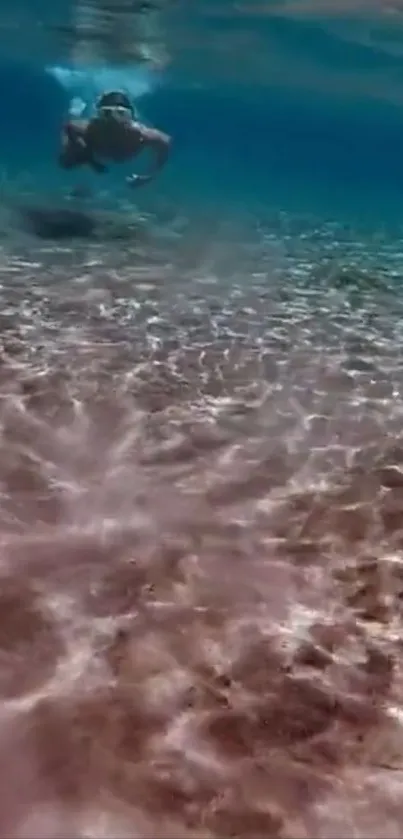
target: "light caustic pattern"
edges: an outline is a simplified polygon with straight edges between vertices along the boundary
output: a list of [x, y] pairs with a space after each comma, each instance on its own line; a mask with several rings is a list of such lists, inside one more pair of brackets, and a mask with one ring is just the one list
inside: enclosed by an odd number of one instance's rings
[[0, 589], [0, 834], [12, 837], [271, 837], [400, 836], [402, 814], [401, 641], [402, 604], [403, 378], [401, 365], [402, 311], [393, 285], [403, 257], [385, 243], [374, 243], [378, 268], [358, 273], [365, 249], [357, 241], [336, 245], [337, 229], [324, 229], [311, 238], [296, 231], [280, 240], [262, 231], [246, 245], [215, 227], [208, 246], [191, 232], [161, 240], [149, 225], [133, 250], [95, 244], [73, 252], [29, 247], [30, 259], [4, 252], [1, 279], [2, 364], [0, 371], [1, 584]]

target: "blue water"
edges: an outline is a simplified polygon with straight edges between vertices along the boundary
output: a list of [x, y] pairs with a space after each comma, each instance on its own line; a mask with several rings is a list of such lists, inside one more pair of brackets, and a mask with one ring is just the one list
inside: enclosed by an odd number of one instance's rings
[[[60, 125], [74, 94], [88, 103], [102, 87], [125, 86], [137, 96], [143, 118], [173, 134], [175, 155], [159, 186], [181, 201], [261, 204], [397, 224], [402, 220], [403, 161], [401, 151], [403, 128], [403, 58], [397, 30], [401, 19], [379, 12], [348, 14], [342, 9], [324, 16], [324, 4], [309, 4], [305, 15], [296, 4], [268, 4], [267, 10], [248, 11], [248, 3], [240, 11], [235, 3], [199, 4], [198, 13], [190, 13], [184, 5], [174, 4], [161, 14], [159, 37], [165, 44], [168, 60], [159, 61], [108, 63], [108, 49], [98, 45], [94, 57], [74, 57], [74, 31], [67, 44], [59, 34], [73, 20], [73, 7], [61, 3], [49, 8], [43, 1], [37, 10], [43, 25], [29, 29], [22, 2], [17, 10], [8, 1], [2, 15], [5, 20], [0, 70], [2, 97], [2, 127], [0, 153], [3, 167], [13, 173], [29, 169], [33, 178], [37, 171], [39, 182], [61, 180], [55, 167]], [[19, 22], [15, 32], [8, 21], [14, 13]], [[209, 53], [209, 38], [214, 45]]]

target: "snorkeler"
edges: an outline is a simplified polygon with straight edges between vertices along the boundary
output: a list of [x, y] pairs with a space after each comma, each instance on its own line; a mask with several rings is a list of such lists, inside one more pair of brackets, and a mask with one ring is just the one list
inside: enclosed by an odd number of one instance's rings
[[99, 174], [108, 171], [104, 161], [122, 163], [134, 158], [144, 149], [151, 149], [155, 156], [150, 172], [141, 175], [131, 174], [126, 181], [132, 186], [140, 186], [150, 182], [165, 164], [169, 154], [171, 141], [169, 136], [162, 132], [148, 127], [136, 121], [134, 109], [125, 93], [117, 91], [102, 94], [97, 103], [95, 116], [90, 119], [72, 119], [64, 125], [62, 139], [62, 149], [59, 159], [60, 166], [65, 169], [73, 169], [86, 164]]

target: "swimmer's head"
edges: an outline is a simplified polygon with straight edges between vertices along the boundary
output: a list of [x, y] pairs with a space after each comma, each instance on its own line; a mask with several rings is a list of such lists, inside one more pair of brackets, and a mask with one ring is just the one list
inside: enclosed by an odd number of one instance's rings
[[96, 105], [97, 114], [105, 118], [119, 120], [131, 120], [135, 118], [135, 110], [129, 98], [124, 92], [118, 91], [111, 91], [101, 95]]

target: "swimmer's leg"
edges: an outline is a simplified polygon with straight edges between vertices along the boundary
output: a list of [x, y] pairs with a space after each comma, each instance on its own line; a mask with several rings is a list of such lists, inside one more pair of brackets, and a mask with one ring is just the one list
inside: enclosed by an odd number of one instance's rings
[[107, 172], [107, 167], [99, 161], [95, 160], [94, 158], [90, 158], [88, 161], [88, 165], [96, 172], [99, 174], [102, 174]]

